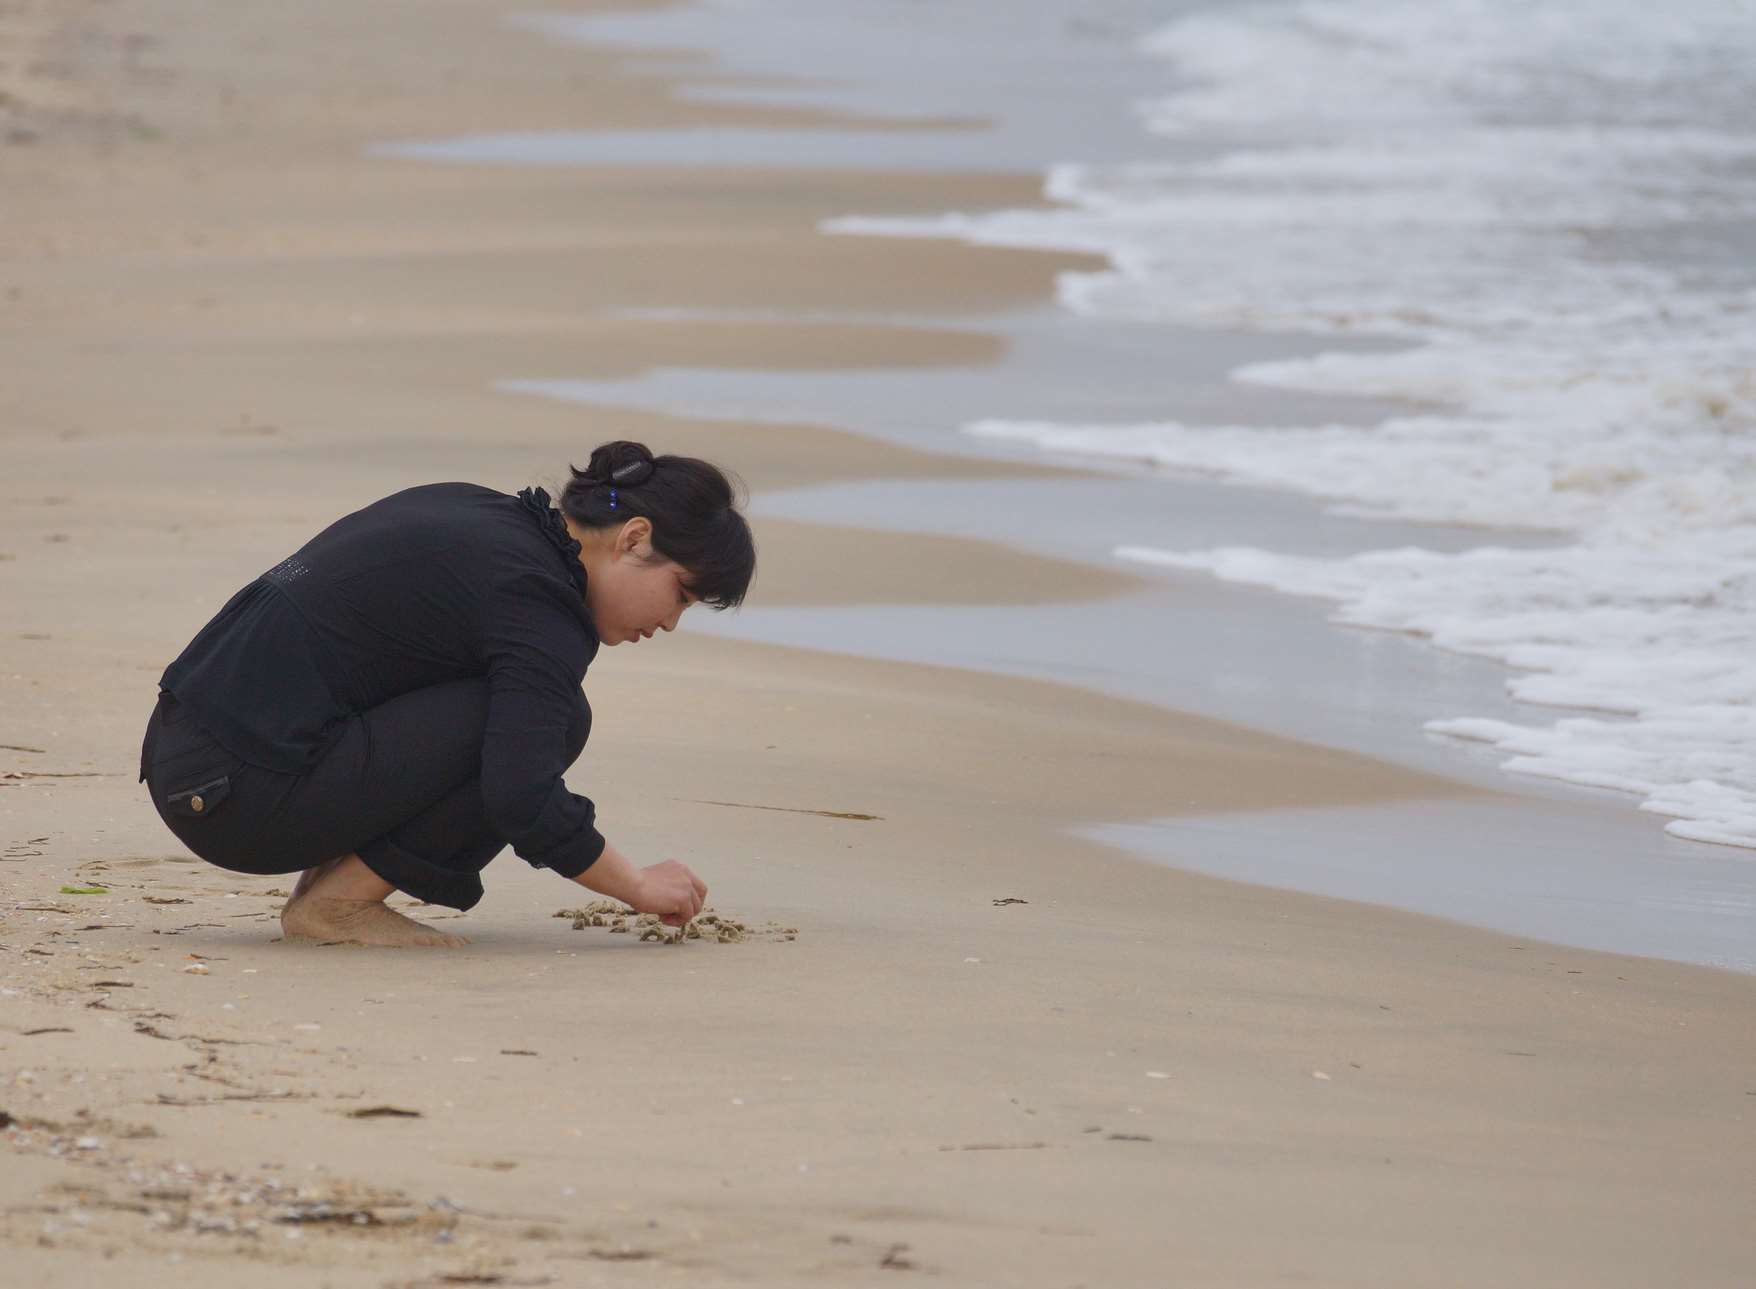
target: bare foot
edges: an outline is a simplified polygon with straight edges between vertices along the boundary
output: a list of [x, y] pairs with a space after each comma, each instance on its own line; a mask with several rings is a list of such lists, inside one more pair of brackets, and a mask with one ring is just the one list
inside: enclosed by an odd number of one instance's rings
[[308, 895], [288, 903], [281, 913], [284, 939], [397, 947], [461, 947], [470, 943], [465, 937], [444, 933], [387, 908], [381, 900], [353, 900]]
[[313, 885], [349, 856], [340, 856], [302, 872], [289, 897], [289, 903], [299, 900], [311, 889]]

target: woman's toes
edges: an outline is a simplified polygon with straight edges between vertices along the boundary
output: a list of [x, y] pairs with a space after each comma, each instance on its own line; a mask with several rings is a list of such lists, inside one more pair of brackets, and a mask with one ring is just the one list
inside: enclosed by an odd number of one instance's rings
[[443, 947], [465, 947], [471, 942], [465, 937], [439, 931], [415, 921], [413, 925], [421, 928], [421, 936], [414, 942], [422, 946]]

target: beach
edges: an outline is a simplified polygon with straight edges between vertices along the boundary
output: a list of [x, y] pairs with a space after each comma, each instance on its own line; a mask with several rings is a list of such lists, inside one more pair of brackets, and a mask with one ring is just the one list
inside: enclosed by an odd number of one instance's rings
[[1756, 1257], [1747, 1200], [1756, 1188], [1756, 977], [1672, 961], [1595, 952], [1385, 907], [1222, 880], [1104, 845], [1078, 830], [1184, 817], [1209, 827], [1303, 811], [1398, 809], [1421, 825], [1498, 796], [1487, 783], [1071, 683], [685, 630], [642, 649], [604, 650], [587, 679], [595, 736], [568, 783], [596, 799], [605, 832], [639, 862], [683, 858], [745, 938], [657, 943], [555, 914], [589, 905], [589, 892], [502, 855], [476, 910], [430, 919], [474, 943], [438, 955], [276, 943], [285, 879], [229, 875], [180, 852], [136, 781], [140, 737], [164, 666], [232, 593], [336, 517], [398, 488], [446, 479], [551, 488], [600, 441], [626, 437], [733, 466], [752, 488], [761, 561], [750, 608], [1043, 611], [1104, 631], [1108, 606], [1160, 583], [987, 535], [763, 513], [764, 498], [797, 489], [1081, 486], [1091, 473], [1060, 462], [945, 455], [824, 415], [765, 421], [574, 403], [500, 388], [527, 377], [622, 383], [676, 368], [789, 375], [1000, 371], [1014, 342], [995, 318], [1040, 307], [1094, 254], [825, 233], [823, 222], [1046, 206], [1038, 173], [809, 167], [440, 164], [373, 153], [385, 141], [538, 130], [933, 130], [957, 125], [680, 94], [715, 69], [687, 51], [641, 54], [545, 40], [492, 0], [204, 7], [174, 0], [83, 1], [0, 10], [0, 257], [3, 671], [0, 710], [0, 1243], [19, 1283], [78, 1286], [109, 1275], [178, 1285], [711, 1284], [1203, 1285], [1746, 1284]]

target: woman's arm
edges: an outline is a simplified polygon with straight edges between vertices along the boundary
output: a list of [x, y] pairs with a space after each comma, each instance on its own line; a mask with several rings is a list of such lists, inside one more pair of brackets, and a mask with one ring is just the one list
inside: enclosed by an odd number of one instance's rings
[[570, 792], [562, 777], [578, 750], [569, 746], [570, 731], [584, 700], [579, 687], [595, 648], [580, 619], [580, 605], [568, 602], [571, 586], [527, 568], [514, 568], [483, 589], [479, 648], [488, 690], [488, 708], [483, 737], [480, 778], [483, 802], [490, 825], [525, 861], [571, 879], [596, 860], [604, 843], [595, 825], [595, 807], [589, 798]]
[[575, 882], [595, 892], [624, 902], [639, 912], [658, 914], [665, 925], [682, 926], [702, 910], [707, 889], [688, 867], [674, 859], [638, 868], [612, 844], [606, 842], [601, 854], [590, 866], [573, 878]]

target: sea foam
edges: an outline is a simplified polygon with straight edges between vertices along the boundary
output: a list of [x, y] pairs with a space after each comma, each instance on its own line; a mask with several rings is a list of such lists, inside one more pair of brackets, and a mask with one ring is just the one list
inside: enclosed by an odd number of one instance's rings
[[1340, 601], [1338, 622], [1427, 635], [1437, 646], [1505, 661], [1518, 700], [1594, 713], [1520, 724], [1457, 715], [1427, 728], [1497, 746], [1510, 770], [1640, 794], [1676, 837], [1756, 847], [1756, 217], [1756, 10], [1710, 1], [1561, 0], [1534, 10], [1514, 0], [1310, 0], [1226, 8], [1175, 22], [1145, 39], [1180, 87], [1140, 109], [1177, 159], [1055, 167], [1046, 184], [1060, 208], [921, 219], [842, 219], [832, 229], [1100, 252], [1112, 268], [1063, 278], [1061, 300], [1079, 313], [1208, 327], [1376, 336], [1407, 343], [1241, 367], [1235, 379], [1294, 390], [1369, 396], [1406, 409], [1376, 425], [1251, 426], [980, 421], [969, 433], [1312, 495], [1352, 514], [1555, 532], [1554, 547], [1463, 551], [1381, 550], [1336, 560], [1245, 548], [1172, 552], [1143, 539], [1121, 556]]

